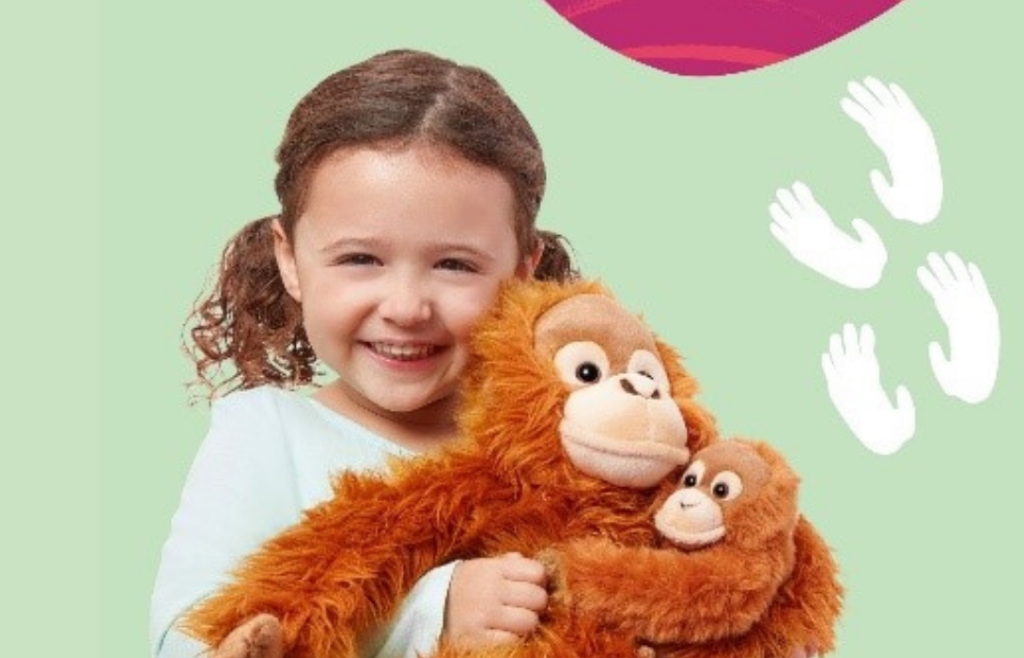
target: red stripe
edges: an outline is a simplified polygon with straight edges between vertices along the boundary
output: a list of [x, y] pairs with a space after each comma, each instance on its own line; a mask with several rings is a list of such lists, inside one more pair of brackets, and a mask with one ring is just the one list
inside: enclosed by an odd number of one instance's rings
[[617, 49], [618, 52], [628, 57], [639, 60], [660, 59], [684, 59], [702, 61], [725, 62], [755, 66], [765, 66], [789, 59], [789, 55], [770, 51], [734, 46], [724, 46], [689, 44], [674, 44], [672, 45], [654, 45], [630, 47]]

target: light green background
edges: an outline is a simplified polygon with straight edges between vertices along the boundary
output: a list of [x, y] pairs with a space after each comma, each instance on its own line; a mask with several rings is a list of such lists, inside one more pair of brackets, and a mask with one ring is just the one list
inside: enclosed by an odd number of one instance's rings
[[[136, 657], [146, 655], [147, 600], [170, 517], [207, 420], [204, 407], [187, 407], [183, 383], [191, 374], [179, 348], [181, 323], [229, 237], [244, 221], [274, 211], [272, 154], [292, 105], [317, 81], [339, 68], [389, 47], [420, 47], [487, 68], [500, 79], [534, 124], [546, 151], [550, 184], [540, 223], [571, 236], [586, 272], [600, 277], [685, 355], [724, 431], [769, 439], [783, 448], [804, 477], [803, 507], [836, 549], [849, 591], [836, 656], [1015, 654], [1022, 585], [1020, 515], [1021, 301], [1019, 158], [1023, 146], [1018, 30], [1024, 11], [1007, 2], [908, 1], [882, 19], [819, 52], [761, 72], [722, 79], [680, 79], [642, 67], [607, 51], [559, 19], [541, 0], [359, 3], [336, 0], [258, 9], [251, 3], [114, 3], [70, 9], [44, 5], [3, 27], [5, 188], [4, 327], [7, 401], [3, 479], [5, 624], [13, 638], [4, 655]], [[870, 189], [866, 173], [884, 161], [837, 105], [847, 80], [870, 74], [902, 83], [935, 129], [943, 161], [947, 202], [934, 226], [916, 227], [889, 220]], [[913, 273], [928, 251], [949, 248], [980, 264], [1000, 310], [1004, 340], [999, 381], [992, 398], [975, 407], [944, 396], [930, 373], [926, 345], [945, 331]], [[860, 446], [831, 407], [817, 361], [829, 335], [848, 320], [875, 326], [886, 388], [907, 384], [917, 404], [917, 436], [894, 457], [877, 457]], [[891, 255], [882, 284], [868, 292], [849, 292], [802, 268], [769, 236], [766, 207], [775, 189], [800, 177], [841, 223], [860, 215], [877, 227]]]

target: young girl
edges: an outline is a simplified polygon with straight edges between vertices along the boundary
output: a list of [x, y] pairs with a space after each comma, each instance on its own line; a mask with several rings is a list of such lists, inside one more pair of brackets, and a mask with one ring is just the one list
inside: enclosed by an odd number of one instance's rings
[[[330, 477], [341, 469], [378, 469], [390, 458], [436, 449], [453, 438], [457, 383], [467, 364], [467, 339], [474, 321], [493, 301], [500, 282], [511, 277], [568, 279], [575, 275], [559, 237], [534, 227], [546, 180], [540, 147], [528, 122], [491, 75], [420, 52], [397, 51], [381, 54], [328, 77], [295, 107], [277, 153], [276, 187], [281, 213], [249, 223], [226, 247], [217, 287], [197, 307], [191, 332], [199, 377], [212, 391], [242, 389], [214, 402], [210, 428], [191, 469], [163, 553], [152, 599], [151, 648], [157, 658], [190, 658], [207, 649], [175, 628], [184, 612], [225, 583], [233, 566], [267, 539], [299, 520], [303, 511], [331, 496]], [[466, 647], [513, 640], [532, 631], [547, 603], [543, 567], [515, 554], [442, 566], [420, 580], [389, 626], [365, 639], [363, 656], [412, 656], [431, 653], [441, 632]], [[312, 382], [317, 359], [338, 376], [308, 398], [290, 389]], [[212, 379], [226, 361], [237, 371], [216, 386]]]

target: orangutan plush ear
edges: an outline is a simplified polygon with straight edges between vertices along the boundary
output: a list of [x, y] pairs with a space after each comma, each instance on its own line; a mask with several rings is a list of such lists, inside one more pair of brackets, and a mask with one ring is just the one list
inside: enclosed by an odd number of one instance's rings
[[698, 383], [683, 367], [681, 358], [674, 348], [656, 338], [657, 350], [668, 377], [674, 399], [679, 407], [685, 422], [688, 434], [687, 445], [692, 454], [706, 447], [719, 438], [714, 416], [693, 400], [700, 389]]

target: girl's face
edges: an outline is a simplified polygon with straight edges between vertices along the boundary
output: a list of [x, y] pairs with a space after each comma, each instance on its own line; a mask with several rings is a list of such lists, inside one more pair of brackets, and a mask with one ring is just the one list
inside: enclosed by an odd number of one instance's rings
[[345, 148], [328, 157], [315, 171], [307, 193], [305, 208], [296, 225], [291, 245], [279, 227], [275, 227], [278, 262], [288, 292], [301, 303], [306, 334], [318, 357], [340, 376], [332, 386], [363, 409], [386, 418], [412, 420], [418, 411], [428, 423], [436, 410], [440, 421], [450, 422], [452, 397], [469, 358], [468, 339], [473, 323], [494, 301], [500, 282], [513, 276], [530, 277], [535, 258], [520, 259], [513, 230], [514, 200], [512, 188], [499, 172], [428, 146], [416, 145], [401, 149]]

